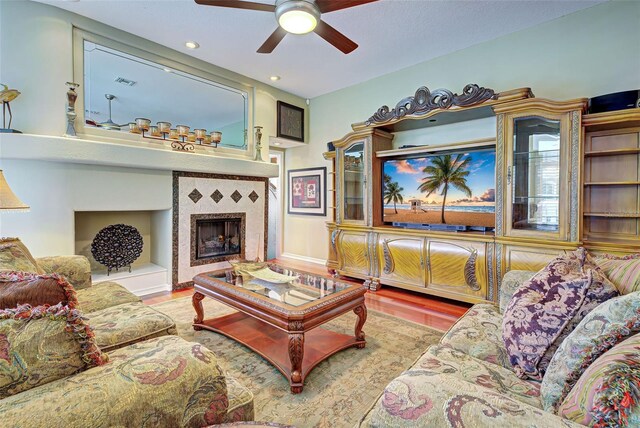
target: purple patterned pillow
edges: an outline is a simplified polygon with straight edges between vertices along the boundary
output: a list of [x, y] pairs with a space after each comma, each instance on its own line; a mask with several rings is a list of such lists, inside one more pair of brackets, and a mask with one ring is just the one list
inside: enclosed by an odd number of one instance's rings
[[564, 339], [577, 325], [583, 317], [601, 303], [619, 294], [615, 288], [601, 271], [593, 262], [584, 247], [573, 252], [555, 259], [528, 281], [522, 284], [514, 294], [504, 313], [502, 329], [505, 346], [515, 373], [522, 378], [541, 379], [556, 349]]

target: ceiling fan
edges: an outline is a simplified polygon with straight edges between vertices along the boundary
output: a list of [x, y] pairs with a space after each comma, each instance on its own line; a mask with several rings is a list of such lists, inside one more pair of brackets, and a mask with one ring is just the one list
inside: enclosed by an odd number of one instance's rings
[[287, 33], [300, 34], [305, 34], [313, 31], [342, 52], [347, 54], [355, 50], [359, 46], [336, 29], [320, 19], [321, 14], [357, 6], [378, 0], [276, 0], [275, 5], [249, 1], [235, 0], [194, 0], [198, 4], [203, 5], [274, 12], [279, 26], [269, 37], [257, 51], [259, 53], [271, 53], [282, 40]]

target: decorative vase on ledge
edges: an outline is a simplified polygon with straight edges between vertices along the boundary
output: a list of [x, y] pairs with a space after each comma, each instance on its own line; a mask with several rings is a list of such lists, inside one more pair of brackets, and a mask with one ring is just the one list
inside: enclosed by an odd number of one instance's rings
[[262, 151], [261, 143], [262, 131], [261, 133], [262, 126], [256, 126], [254, 127], [256, 130], [255, 134], [256, 144], [256, 152], [254, 160], [256, 161], [265, 162], [262, 158], [261, 149]]
[[77, 115], [75, 111], [75, 103], [77, 99], [77, 94], [75, 91], [80, 85], [76, 83], [72, 82], [65, 82], [68, 87], [67, 96], [67, 110], [66, 114], [67, 118], [67, 128], [64, 136], [69, 137], [76, 138], [77, 136], [75, 128], [75, 120]]

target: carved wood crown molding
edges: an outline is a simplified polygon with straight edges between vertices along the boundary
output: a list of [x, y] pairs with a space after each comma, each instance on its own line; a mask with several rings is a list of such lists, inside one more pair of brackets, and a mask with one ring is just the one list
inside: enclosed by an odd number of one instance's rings
[[482, 103], [488, 100], [495, 100], [498, 96], [493, 89], [485, 88], [475, 84], [467, 84], [463, 89], [462, 94], [455, 94], [447, 89], [437, 89], [432, 92], [425, 86], [418, 88], [414, 96], [410, 96], [400, 100], [391, 111], [386, 104], [379, 108], [370, 118], [365, 121], [366, 126], [376, 125], [399, 119], [409, 115], [419, 116], [427, 114], [434, 110], [446, 110], [452, 107], [467, 107]]

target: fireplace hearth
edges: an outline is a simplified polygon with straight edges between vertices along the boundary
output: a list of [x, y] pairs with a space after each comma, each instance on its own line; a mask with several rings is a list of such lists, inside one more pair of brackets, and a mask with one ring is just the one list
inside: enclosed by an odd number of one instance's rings
[[191, 214], [191, 266], [213, 263], [233, 259], [244, 258], [245, 236], [245, 213], [223, 213], [219, 214]]

